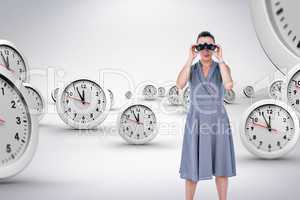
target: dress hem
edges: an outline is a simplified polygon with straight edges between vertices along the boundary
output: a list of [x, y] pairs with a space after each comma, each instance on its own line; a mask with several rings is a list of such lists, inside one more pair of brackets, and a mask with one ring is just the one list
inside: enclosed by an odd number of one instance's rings
[[185, 179], [191, 180], [195, 182], [203, 180], [210, 180], [214, 177], [221, 176], [228, 177], [232, 177], [236, 176], [236, 173], [224, 175], [225, 174], [213, 174], [209, 176], [196, 178], [192, 178], [189, 176], [185, 174], [181, 173], [180, 174], [180, 178]]

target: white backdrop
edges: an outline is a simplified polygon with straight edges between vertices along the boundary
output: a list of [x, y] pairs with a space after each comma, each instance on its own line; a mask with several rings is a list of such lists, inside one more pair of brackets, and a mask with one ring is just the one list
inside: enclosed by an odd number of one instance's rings
[[[188, 0], [184, 1], [176, 0], [153, 0], [149, 1], [139, 0], [87, 0], [83, 1], [59, 0], [46, 1], [28, 0], [24, 1], [10, 0], [1, 0], [0, 17], [1, 21], [0, 38], [11, 40], [23, 51], [29, 62], [31, 69], [44, 69], [43, 73], [51, 73], [46, 76], [32, 76], [31, 81], [47, 95], [54, 86], [61, 80], [68, 80], [75, 77], [87, 77], [99, 80], [99, 69], [107, 68], [121, 70], [127, 73], [135, 84], [148, 80], [160, 84], [167, 81], [175, 81], [181, 66], [185, 63], [189, 46], [194, 42], [197, 35], [200, 31], [209, 30], [215, 35], [217, 42], [223, 46], [225, 60], [231, 67], [236, 91], [240, 94], [240, 88], [261, 79], [275, 70], [264, 54], [255, 35], [248, 6], [248, 1], [234, 0], [221, 1], [217, 0], [206, 1], [202, 0]], [[125, 81], [115, 77], [106, 80], [105, 84], [116, 93], [123, 95], [129, 88]], [[54, 79], [52, 75], [57, 75], [58, 69], [63, 71]]]

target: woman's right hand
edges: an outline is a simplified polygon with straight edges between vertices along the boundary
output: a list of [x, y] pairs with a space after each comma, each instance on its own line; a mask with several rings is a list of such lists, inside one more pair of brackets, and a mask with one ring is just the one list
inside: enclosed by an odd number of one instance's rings
[[193, 46], [192, 44], [189, 50], [189, 58], [187, 58], [191, 61], [192, 61], [196, 58], [198, 54], [195, 50], [196, 46], [194, 43]]

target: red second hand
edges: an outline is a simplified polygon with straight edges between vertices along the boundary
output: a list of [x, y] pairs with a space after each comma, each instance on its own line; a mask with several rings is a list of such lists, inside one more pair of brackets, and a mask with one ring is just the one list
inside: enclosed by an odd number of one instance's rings
[[3, 118], [0, 118], [0, 123], [2, 124], [6, 122]]
[[[252, 124], [265, 128], [269, 128], [267, 126], [255, 123]], [[272, 128], [270, 129], [277, 132], [277, 130]]]
[[142, 124], [144, 123], [138, 122], [137, 121], [130, 119], [126, 119], [133, 122], [134, 122], [138, 124]]
[[73, 99], [79, 101], [81, 101], [81, 102], [86, 104], [91, 104], [88, 102], [82, 102], [83, 101], [82, 100], [74, 97], [68, 96], [67, 95], [68, 98]]
[[8, 70], [12, 72], [13, 74], [15, 71], [11, 69], [9, 69], [3, 65], [1, 63], [0, 65], [2, 67], [3, 67]]

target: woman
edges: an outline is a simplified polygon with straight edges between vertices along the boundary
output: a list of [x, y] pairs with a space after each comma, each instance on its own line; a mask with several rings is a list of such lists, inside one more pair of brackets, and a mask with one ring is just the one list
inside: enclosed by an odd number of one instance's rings
[[[189, 82], [191, 103], [187, 114], [183, 140], [180, 168], [179, 172], [181, 178], [186, 179], [186, 200], [192, 200], [196, 189], [197, 181], [212, 179], [212, 176], [215, 176], [216, 187], [218, 192], [219, 200], [226, 200], [227, 196], [228, 181], [228, 177], [236, 176], [236, 168], [234, 148], [231, 129], [228, 116], [224, 106], [224, 91], [233, 89], [233, 82], [231, 77], [230, 68], [224, 62], [220, 45], [216, 45], [214, 36], [210, 33], [205, 31], [198, 35], [197, 44], [191, 46], [189, 50], [189, 55], [188, 60], [180, 72], [177, 79], [176, 84], [179, 89], [183, 89]], [[193, 64], [194, 59], [199, 55], [199, 61]], [[217, 63], [212, 57], [215, 56]]]

